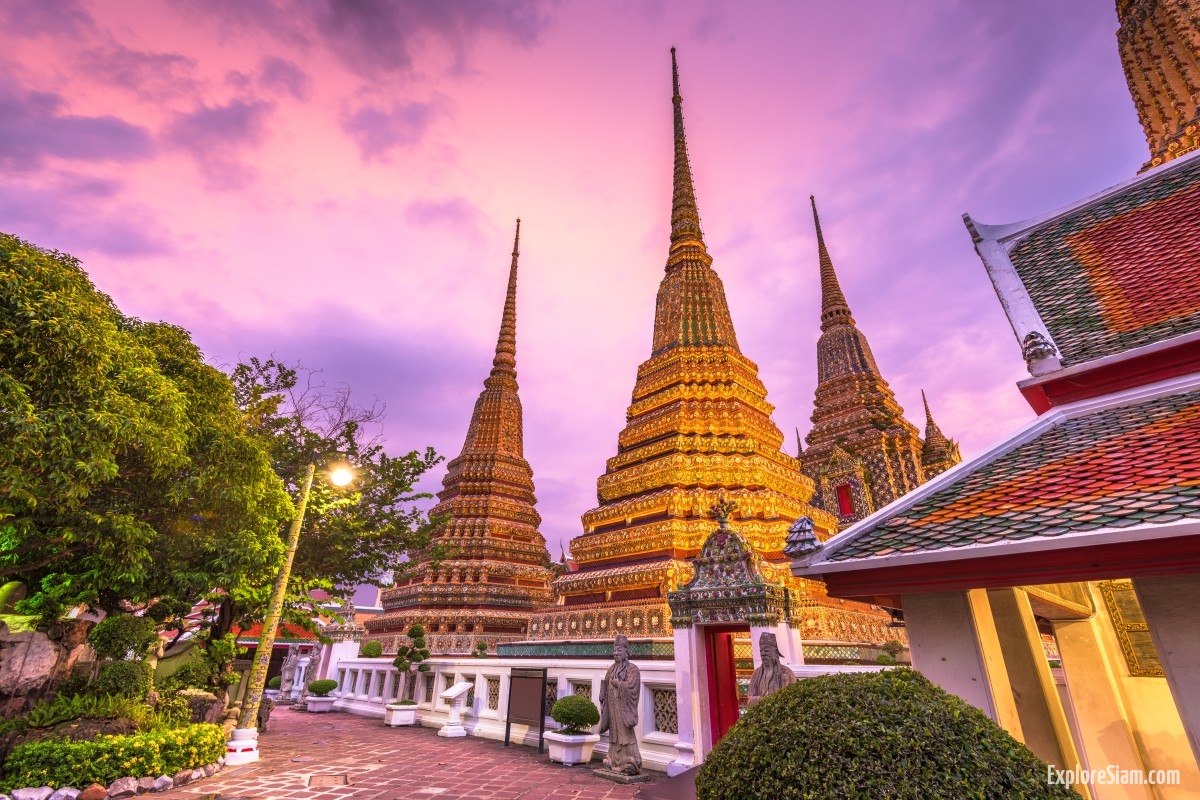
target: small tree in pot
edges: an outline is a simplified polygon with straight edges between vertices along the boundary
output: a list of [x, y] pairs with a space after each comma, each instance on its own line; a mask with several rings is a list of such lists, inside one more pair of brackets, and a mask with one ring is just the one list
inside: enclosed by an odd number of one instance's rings
[[338, 686], [338, 681], [330, 679], [323, 679], [310, 682], [307, 687], [309, 692], [306, 704], [308, 712], [323, 713], [330, 711], [336, 698], [329, 696]]
[[590, 727], [600, 722], [600, 714], [594, 703], [586, 697], [575, 695], [568, 695], [556, 701], [551, 710], [551, 716], [560, 726], [559, 731], [549, 731], [545, 733], [545, 739], [549, 744], [550, 760], [567, 766], [590, 761], [594, 746], [599, 740], [599, 735], [590, 733]]
[[[415, 688], [411, 682], [415, 680], [414, 671], [421, 673], [429, 671], [430, 665], [425, 661], [431, 656], [426, 643], [424, 627], [418, 624], [412, 624], [406, 634], [411, 644], [398, 646], [397, 655], [393, 663], [405, 679], [405, 689], [407, 697], [415, 697]], [[389, 726], [407, 726], [415, 724], [417, 708], [415, 700], [405, 698], [386, 705], [384, 723]]]

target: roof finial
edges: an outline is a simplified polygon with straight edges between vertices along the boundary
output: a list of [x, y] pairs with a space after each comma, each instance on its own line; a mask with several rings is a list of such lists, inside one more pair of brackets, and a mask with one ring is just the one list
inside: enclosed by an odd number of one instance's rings
[[795, 430], [797, 450], [796, 459], [801, 459], [803, 455], [803, 447], [801, 435], [798, 427], [796, 427]]
[[[671, 251], [684, 244], [698, 245], [704, 250], [700, 221], [685, 137], [681, 98], [675, 48], [671, 48], [672, 68], [674, 120], [674, 160], [673, 201], [671, 223]], [[668, 269], [675, 260], [671, 259], [668, 263]]]
[[519, 251], [520, 219], [516, 219], [516, 229], [506, 298], [493, 366], [493, 375], [499, 370], [515, 373], [516, 337], [516, 302], [517, 274]]
[[817, 238], [822, 294], [822, 303], [821, 324], [822, 330], [828, 329], [831, 325], [839, 323], [854, 324], [849, 306], [839, 284], [830, 256], [824, 241], [814, 195], [810, 195]]

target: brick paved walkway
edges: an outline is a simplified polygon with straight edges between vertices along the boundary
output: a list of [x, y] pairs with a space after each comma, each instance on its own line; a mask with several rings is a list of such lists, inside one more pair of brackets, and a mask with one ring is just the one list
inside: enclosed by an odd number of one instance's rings
[[[269, 732], [259, 737], [263, 758], [255, 764], [226, 768], [213, 777], [154, 797], [175, 800], [300, 800], [316, 799], [439, 800], [474, 798], [481, 800], [634, 800], [638, 786], [623, 786], [595, 777], [590, 770], [601, 766], [597, 760], [589, 766], [562, 767], [531, 747], [504, 747], [502, 743], [478, 738], [447, 739], [436, 736], [436, 729], [415, 727], [388, 728], [380, 721], [343, 713], [317, 714], [280, 710], [271, 716]], [[320, 786], [315, 784], [340, 780], [345, 775], [350, 785]]]

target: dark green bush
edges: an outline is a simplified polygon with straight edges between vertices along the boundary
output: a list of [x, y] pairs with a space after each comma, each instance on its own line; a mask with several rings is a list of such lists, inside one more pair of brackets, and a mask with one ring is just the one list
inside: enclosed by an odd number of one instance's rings
[[550, 715], [560, 726], [560, 732], [567, 735], [579, 735], [585, 733], [589, 727], [600, 722], [600, 715], [596, 706], [587, 698], [576, 695], [568, 695], [559, 699], [553, 704]]
[[57, 696], [72, 697], [84, 694], [89, 690], [89, 681], [86, 675], [72, 675], [61, 682], [56, 689]]
[[128, 704], [127, 698], [106, 695], [98, 696], [86, 695], [67, 696], [60, 694], [49, 700], [44, 700], [35, 705], [24, 718], [25, 724], [32, 728], [47, 728], [61, 723], [79, 718], [102, 719], [120, 715]]
[[771, 695], [747, 711], [707, 757], [696, 780], [697, 800], [738, 800], [764, 798], [819, 800], [826, 798], [891, 798], [919, 800], [959, 800], [963, 798], [1065, 800], [1079, 797], [1069, 786], [1047, 784], [1047, 765], [978, 710], [934, 685], [914, 670], [901, 669], [882, 672], [832, 675], [799, 681]]
[[191, 708], [187, 698], [178, 694], [166, 696], [161, 696], [154, 708], [156, 726], [163, 728], [177, 728], [185, 726], [191, 721]]
[[361, 648], [360, 652], [360, 656], [366, 658], [377, 658], [382, 656], [383, 650], [382, 644], [378, 641], [372, 640], [364, 643]]
[[152, 777], [200, 767], [217, 761], [226, 751], [225, 735], [218, 725], [205, 724], [128, 736], [102, 736], [90, 741], [68, 741], [46, 740], [20, 745], [14, 749], [4, 765], [4, 779], [0, 792], [31, 786], [86, 786], [93, 782], [106, 785], [121, 777]]
[[150, 687], [150, 671], [146, 665], [127, 661], [118, 661], [106, 665], [101, 669], [98, 677], [93, 686], [94, 692], [99, 695], [109, 695], [144, 699]]
[[314, 696], [321, 697], [328, 696], [333, 690], [337, 688], [338, 684], [337, 680], [328, 679], [314, 680], [308, 684], [309, 693]]
[[392, 664], [402, 672], [409, 672], [413, 665], [417, 665], [417, 669], [423, 672], [429, 670], [429, 665], [422, 663], [430, 656], [425, 637], [425, 629], [419, 624], [412, 624], [406, 634], [412, 644], [408, 645], [398, 645], [397, 654]]
[[181, 665], [171, 676], [184, 688], [194, 688], [207, 689], [211, 688], [211, 680], [214, 673], [212, 665], [202, 660], [194, 660]]
[[267, 688], [270, 689], [276, 690], [280, 689], [282, 681], [282, 676], [276, 675], [270, 679], [267, 683]]
[[152, 618], [124, 615], [116, 615], [107, 617], [96, 625], [89, 634], [89, 638], [92, 643], [98, 658], [105, 660], [123, 660], [127, 658], [141, 660], [157, 640], [156, 626]]

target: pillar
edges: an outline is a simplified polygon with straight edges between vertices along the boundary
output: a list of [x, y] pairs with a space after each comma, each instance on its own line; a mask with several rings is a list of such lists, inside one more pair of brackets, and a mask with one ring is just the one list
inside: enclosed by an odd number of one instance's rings
[[[1045, 655], [1028, 595], [1019, 588], [989, 589], [987, 594], [1026, 746], [1043, 760], [1062, 769], [1075, 769], [1080, 763], [1067, 718]], [[1078, 785], [1074, 788], [1085, 797], [1090, 796], [1086, 786]]]
[[697, 667], [697, 657], [703, 657], [702, 642], [699, 638], [699, 629], [692, 627], [674, 629], [674, 647], [676, 672], [677, 728], [676, 756], [667, 766], [668, 777], [678, 775], [695, 765], [696, 717], [698, 701]]
[[1023, 741], [1023, 735], [986, 590], [905, 594], [902, 600], [913, 666], [932, 682], [981, 710], [1017, 739]]
[[1200, 575], [1134, 579], [1133, 585], [1159, 656], [1165, 676], [1194, 756], [1200, 763], [1200, 616]]

